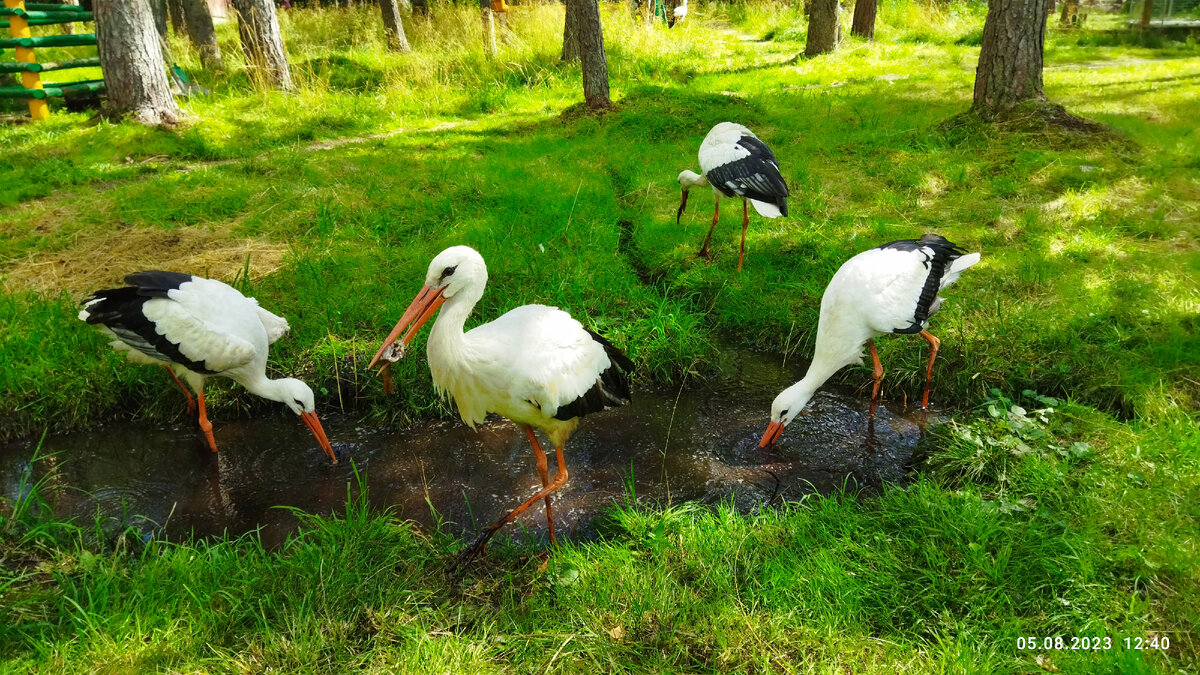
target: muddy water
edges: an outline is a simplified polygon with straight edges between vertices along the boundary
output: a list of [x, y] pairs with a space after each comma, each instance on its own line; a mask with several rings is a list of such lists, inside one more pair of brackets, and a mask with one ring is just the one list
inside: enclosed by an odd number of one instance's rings
[[[0, 446], [0, 497], [16, 498], [27, 478], [44, 479], [42, 493], [60, 516], [91, 520], [99, 514], [110, 529], [127, 527], [172, 538], [244, 533], [258, 528], [266, 545], [279, 545], [297, 525], [296, 516], [283, 505], [323, 514], [343, 510], [349, 489], [356, 489], [355, 467], [366, 482], [371, 503], [428, 526], [439, 521], [459, 533], [489, 523], [541, 487], [534, 461], [523, 431], [505, 420], [493, 418], [473, 432], [457, 420], [427, 422], [404, 430], [379, 430], [327, 415], [324, 426], [343, 462], [332, 467], [300, 422], [288, 414], [241, 421], [214, 421], [220, 454], [210, 453], [193, 423], [162, 426], [119, 424], [91, 432], [46, 438], [38, 461], [31, 463], [36, 441]], [[732, 501], [741, 509], [751, 509], [767, 501], [832, 490], [841, 485], [867, 490], [902, 480], [928, 416], [882, 406], [871, 423], [866, 399], [847, 391], [823, 390], [772, 451], [757, 448], [774, 395], [802, 374], [802, 368], [781, 366], [777, 358], [754, 357], [725, 365], [722, 379], [691, 380], [681, 389], [635, 391], [634, 404], [587, 418], [567, 447], [568, 484], [554, 496], [557, 528], [586, 537], [597, 513], [630, 495], [663, 503]], [[510, 530], [541, 537], [546, 523], [539, 507], [524, 514]]]

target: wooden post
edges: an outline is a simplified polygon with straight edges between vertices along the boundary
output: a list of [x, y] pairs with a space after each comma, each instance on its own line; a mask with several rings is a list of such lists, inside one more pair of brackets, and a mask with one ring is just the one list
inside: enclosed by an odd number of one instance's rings
[[[10, 35], [15, 38], [28, 38], [32, 36], [27, 19], [20, 16], [10, 16]], [[29, 98], [28, 102], [31, 118], [35, 120], [44, 120], [49, 118], [49, 110], [47, 102], [43, 99]], [[21, 72], [23, 88], [28, 89], [43, 89], [39, 72]], [[37, 63], [33, 48], [17, 46], [15, 50], [16, 61], [24, 63]], [[5, 7], [25, 10], [24, 0], [4, 0]]]

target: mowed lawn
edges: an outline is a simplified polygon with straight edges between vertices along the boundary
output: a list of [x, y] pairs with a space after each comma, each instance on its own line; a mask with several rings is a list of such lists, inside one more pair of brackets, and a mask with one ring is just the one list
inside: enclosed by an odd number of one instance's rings
[[[475, 314], [485, 321], [520, 303], [560, 305], [630, 353], [643, 383], [717, 376], [708, 365], [719, 350], [757, 350], [805, 359], [812, 349], [821, 290], [850, 255], [890, 240], [937, 232], [984, 257], [954, 288], [933, 329], [943, 340], [934, 398], [954, 419], [931, 434], [913, 481], [871, 498], [842, 493], [756, 514], [631, 504], [613, 512], [601, 540], [564, 545], [543, 568], [534, 548], [498, 543], [464, 581], [441, 573], [459, 543], [350, 503], [345, 518], [315, 519], [283, 550], [266, 552], [256, 540], [142, 544], [40, 520], [19, 501], [0, 511], [0, 647], [13, 670], [315, 670], [444, 671], [1027, 672], [1052, 665], [1062, 671], [1186, 672], [1198, 666], [1200, 498], [1200, 324], [1200, 48], [1195, 43], [1139, 42], [1097, 31], [1048, 31], [1047, 96], [1112, 131], [1084, 136], [1020, 125], [942, 124], [969, 107], [984, 8], [884, 3], [876, 43], [850, 39], [834, 55], [803, 59], [804, 16], [775, 6], [699, 7], [678, 28], [645, 30], [614, 9], [604, 15], [616, 110], [600, 118], [579, 113], [579, 68], [558, 63], [561, 7], [520, 8], [495, 62], [480, 50], [477, 10], [442, 8], [409, 26], [412, 55], [388, 55], [374, 11], [299, 10], [281, 13], [299, 93], [255, 92], [239, 69], [233, 26], [220, 27], [231, 71], [205, 74], [182, 42], [173, 51], [213, 94], [182, 102], [194, 119], [180, 131], [158, 131], [57, 111], [49, 123], [0, 126], [0, 322], [0, 438], [30, 436], [118, 418], [174, 419], [183, 407], [162, 372], [126, 365], [74, 317], [79, 299], [137, 269], [167, 268], [208, 274], [236, 284], [291, 321], [292, 332], [272, 349], [273, 368], [314, 383], [320, 406], [383, 424], [452, 413], [434, 397], [423, 357], [396, 363], [399, 394], [387, 398], [375, 378], [338, 378], [347, 367], [360, 369], [421, 284], [428, 261], [445, 246], [469, 243], [488, 260], [490, 285]], [[775, 150], [793, 193], [788, 220], [751, 219], [744, 273], [736, 273], [740, 205], [726, 200], [710, 263], [693, 257], [711, 218], [711, 196], [695, 190], [679, 227], [677, 172], [696, 168], [696, 148], [710, 126], [726, 119], [749, 125]], [[885, 396], [899, 401], [920, 391], [925, 355], [922, 340], [880, 339]], [[214, 416], [283, 414], [234, 387], [213, 387]], [[1111, 636], [1108, 650], [1043, 649], [1043, 637]], [[1125, 638], [1169, 638], [1167, 650], [1126, 648]], [[860, 387], [870, 372], [850, 367], [837, 378]], [[775, 392], [762, 392], [764, 425]]]

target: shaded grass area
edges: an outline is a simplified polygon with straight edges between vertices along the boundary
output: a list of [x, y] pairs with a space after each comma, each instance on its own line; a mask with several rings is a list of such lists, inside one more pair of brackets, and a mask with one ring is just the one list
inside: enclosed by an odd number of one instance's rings
[[[1062, 671], [1187, 672], [1197, 663], [1197, 448], [1200, 163], [1200, 52], [1193, 43], [1146, 46], [1078, 32], [1048, 34], [1046, 85], [1051, 99], [1114, 130], [1108, 137], [1050, 135], [982, 124], [938, 127], [969, 105], [982, 9], [883, 3], [875, 44], [851, 40], [836, 54], [802, 61], [804, 18], [787, 9], [710, 6], [673, 30], [642, 30], [615, 13], [605, 15], [617, 111], [602, 118], [559, 114], [579, 99], [577, 69], [557, 63], [561, 8], [513, 11], [514, 33], [495, 62], [479, 50], [477, 11], [439, 8], [431, 22], [410, 25], [413, 55], [387, 55], [373, 10], [285, 12], [283, 25], [301, 90], [293, 96], [254, 91], [236, 64], [235, 34], [221, 27], [230, 71], [195, 75], [216, 93], [185, 102], [196, 122], [172, 133], [58, 113], [49, 123], [0, 127], [0, 326], [0, 438], [70, 428], [119, 416], [170, 418], [184, 407], [162, 373], [125, 364], [74, 318], [79, 297], [134, 270], [180, 259], [157, 246], [116, 260], [85, 244], [157, 232], [189, 241], [231, 238], [283, 252], [211, 268], [291, 321], [292, 333], [274, 346], [272, 368], [313, 382], [320, 402], [380, 423], [449, 413], [433, 396], [422, 357], [395, 364], [399, 393], [389, 399], [371, 376], [352, 379], [420, 285], [428, 260], [446, 245], [470, 243], [489, 261], [490, 286], [475, 315], [485, 321], [522, 302], [561, 305], [630, 352], [643, 379], [671, 383], [699, 373], [718, 348], [765, 349], [802, 359], [811, 351], [820, 294], [832, 273], [850, 255], [883, 242], [935, 230], [985, 257], [955, 288], [933, 327], [943, 341], [934, 399], [960, 415], [928, 440], [920, 478], [872, 500], [842, 493], [748, 516], [686, 507], [617, 509], [600, 540], [560, 549], [543, 570], [531, 550], [502, 543], [460, 584], [440, 572], [458, 543], [349, 503], [345, 518], [312, 518], [282, 551], [265, 551], [256, 539], [171, 544], [38, 519], [29, 497], [0, 515], [0, 649], [12, 669], [206, 670], [569, 671], [1030, 672], [1039, 653]], [[678, 170], [695, 167], [695, 151], [709, 126], [726, 118], [749, 125], [774, 148], [793, 191], [790, 220], [751, 219], [745, 273], [736, 275], [738, 205], [727, 201], [708, 265], [694, 257], [711, 215], [708, 195], [694, 193], [682, 228], [674, 225]], [[1017, 650], [1018, 636], [1171, 636], [1169, 652]], [[919, 390], [925, 351], [913, 341], [882, 338], [886, 396], [899, 400]], [[239, 389], [213, 388], [214, 418], [269, 409]], [[17, 273], [44, 265], [73, 270], [57, 289], [31, 291]], [[849, 368], [840, 379], [862, 385], [870, 375]], [[177, 44], [177, 58], [196, 71], [194, 56]]]

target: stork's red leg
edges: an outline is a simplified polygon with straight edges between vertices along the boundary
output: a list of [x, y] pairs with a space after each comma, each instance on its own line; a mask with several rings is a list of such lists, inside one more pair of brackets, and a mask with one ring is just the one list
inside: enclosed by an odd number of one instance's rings
[[708, 259], [710, 256], [708, 249], [712, 234], [719, 220], [719, 198], [714, 197], [714, 214], [711, 226], [708, 232], [701, 249], [697, 255]]
[[745, 249], [745, 239], [749, 221], [748, 210], [748, 201], [743, 198], [743, 216], [742, 231], [741, 246], [739, 254], [738, 271], [741, 274]]
[[927, 331], [923, 331], [919, 334], [928, 341], [931, 349], [927, 366], [926, 381], [923, 393], [922, 402], [922, 410], [929, 408], [929, 399], [933, 366], [940, 347], [940, 340], [936, 337]]
[[199, 412], [199, 425], [205, 434], [212, 452], [217, 453], [217, 447], [212, 432], [212, 426], [207, 417], [206, 413], [206, 409], [203, 389], [201, 388], [197, 393]]
[[[530, 441], [536, 457], [537, 466], [541, 479], [543, 487], [549, 486], [548, 469], [548, 463], [547, 458], [539, 443], [533, 430], [529, 425], [525, 425], [524, 429]], [[552, 512], [551, 496], [547, 495], [544, 500], [549, 530], [549, 538], [551, 545], [555, 544], [555, 537], [554, 524]]]
[[196, 410], [196, 404], [192, 395], [175, 373], [169, 366], [163, 365], [164, 368], [179, 387], [184, 394], [187, 400], [187, 411], [190, 417]]
[[568, 475], [562, 448], [558, 447], [556, 451], [558, 467], [557, 472], [553, 480], [541, 490], [518, 507], [487, 528], [477, 537], [475, 541], [462, 551], [450, 568], [452, 572], [478, 555], [494, 533], [517, 517], [532, 505], [544, 499], [557, 490], [566, 482]]
[[869, 348], [869, 352], [873, 362], [873, 372], [874, 382], [870, 408], [870, 415], [874, 416], [876, 405], [879, 398], [883, 373], [883, 369], [877, 353], [873, 339], [868, 341]]

